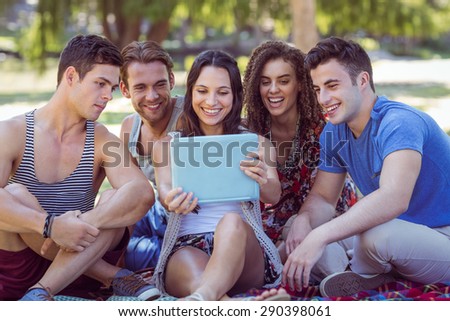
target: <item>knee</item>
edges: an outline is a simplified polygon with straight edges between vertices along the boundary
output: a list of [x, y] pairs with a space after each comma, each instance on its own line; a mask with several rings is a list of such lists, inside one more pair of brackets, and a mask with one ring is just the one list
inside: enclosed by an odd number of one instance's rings
[[376, 253], [387, 244], [389, 244], [389, 236], [386, 232], [379, 228], [375, 227], [364, 232], [357, 236], [355, 244], [355, 249], [366, 252], [372, 253]]
[[245, 227], [245, 223], [242, 218], [238, 213], [231, 212], [224, 215], [219, 222], [217, 227], [216, 228], [216, 233], [220, 230], [227, 230], [227, 233], [229, 233], [241, 235], [245, 235], [246, 228]]

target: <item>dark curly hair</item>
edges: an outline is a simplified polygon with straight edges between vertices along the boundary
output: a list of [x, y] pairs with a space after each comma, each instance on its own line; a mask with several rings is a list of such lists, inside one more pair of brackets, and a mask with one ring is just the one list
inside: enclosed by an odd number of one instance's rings
[[259, 89], [262, 71], [265, 65], [268, 61], [280, 58], [289, 63], [295, 71], [295, 75], [301, 87], [297, 97], [297, 109], [301, 118], [300, 131], [300, 137], [304, 137], [305, 131], [324, 121], [322, 110], [318, 103], [314, 92], [310, 75], [304, 64], [305, 54], [301, 51], [283, 41], [275, 40], [270, 40], [261, 44], [253, 50], [251, 57], [245, 71], [243, 82], [244, 86], [244, 107], [247, 114], [246, 124], [250, 130], [254, 131], [262, 135], [266, 135], [270, 122], [270, 113], [264, 106]]
[[204, 134], [200, 127], [199, 119], [192, 106], [193, 88], [203, 68], [207, 66], [211, 66], [224, 69], [229, 73], [231, 88], [233, 95], [233, 101], [231, 111], [223, 120], [223, 134], [236, 134], [241, 132], [240, 124], [241, 124], [242, 99], [243, 91], [241, 77], [237, 63], [233, 57], [224, 51], [218, 50], [208, 50], [199, 54], [194, 61], [187, 77], [183, 111], [180, 116], [181, 130], [182, 136], [192, 136], [190, 135], [200, 136]]

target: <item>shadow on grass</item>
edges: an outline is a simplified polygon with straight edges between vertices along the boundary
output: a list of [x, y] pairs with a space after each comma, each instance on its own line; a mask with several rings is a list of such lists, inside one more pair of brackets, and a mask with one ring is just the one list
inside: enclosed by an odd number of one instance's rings
[[450, 88], [444, 84], [438, 83], [410, 84], [412, 83], [376, 83], [376, 90], [378, 94], [385, 95], [393, 99], [399, 96], [408, 96], [422, 98], [442, 98], [450, 96]]

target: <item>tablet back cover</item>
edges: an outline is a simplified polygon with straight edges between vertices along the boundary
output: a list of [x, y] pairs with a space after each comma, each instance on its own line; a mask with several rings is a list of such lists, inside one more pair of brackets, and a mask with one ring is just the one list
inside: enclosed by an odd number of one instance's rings
[[194, 197], [198, 197], [199, 204], [214, 202], [259, 200], [259, 186], [257, 182], [247, 176], [239, 167], [240, 161], [245, 159], [248, 152], [258, 152], [258, 135], [251, 133], [243, 134], [182, 137], [174, 137], [170, 143], [171, 155], [172, 187], [182, 187], [184, 192], [193, 192]]

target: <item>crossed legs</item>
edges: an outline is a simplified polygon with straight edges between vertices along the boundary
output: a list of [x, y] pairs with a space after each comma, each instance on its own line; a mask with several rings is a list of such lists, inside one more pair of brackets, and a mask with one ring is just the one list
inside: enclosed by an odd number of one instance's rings
[[[39, 282], [31, 287], [44, 287], [50, 290], [51, 294], [56, 294], [67, 286], [82, 274], [85, 274], [107, 285], [120, 268], [112, 265], [101, 259], [104, 254], [109, 250], [114, 248], [120, 241], [124, 233], [124, 229], [102, 230], [96, 240], [87, 247], [81, 252], [68, 252], [60, 249], [55, 245], [51, 246], [44, 257], [53, 261], [49, 268]], [[17, 184], [13, 184], [5, 188], [15, 199], [27, 207], [43, 211], [37, 200], [32, 194], [27, 191], [25, 187]], [[14, 246], [19, 249], [29, 247], [39, 254], [43, 241], [42, 236], [32, 233], [25, 233], [20, 235], [19, 241]], [[99, 203], [107, 201], [114, 194], [114, 190], [106, 192], [104, 197], [100, 198]]]

